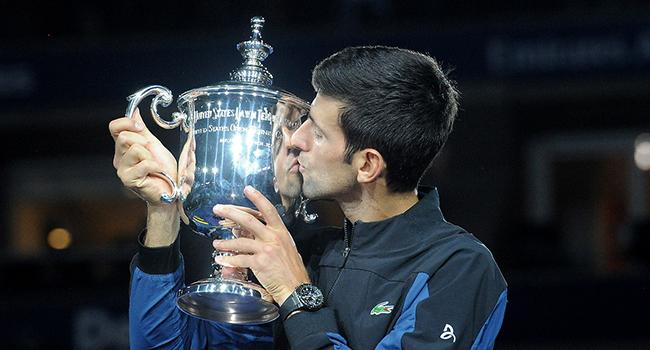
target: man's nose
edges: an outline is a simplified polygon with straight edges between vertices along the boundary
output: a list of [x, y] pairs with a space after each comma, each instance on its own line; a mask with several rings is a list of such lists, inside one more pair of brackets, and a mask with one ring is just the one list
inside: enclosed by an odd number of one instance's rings
[[307, 143], [305, 137], [304, 138], [305, 132], [305, 123], [303, 123], [299, 128], [295, 130], [293, 134], [291, 135], [289, 145], [290, 143], [290, 148], [294, 149], [299, 152], [302, 151], [306, 151], [307, 149]]
[[285, 140], [284, 144], [285, 150], [286, 150], [288, 154], [292, 154], [296, 156], [300, 153], [300, 149], [294, 146], [293, 142], [293, 134], [296, 132], [286, 132], [284, 140]]

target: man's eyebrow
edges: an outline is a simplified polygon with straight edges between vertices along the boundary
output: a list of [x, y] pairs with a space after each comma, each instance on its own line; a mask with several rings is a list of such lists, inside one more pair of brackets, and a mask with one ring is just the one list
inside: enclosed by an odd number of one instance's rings
[[317, 128], [320, 130], [322, 130], [322, 129], [317, 122], [316, 122], [311, 113], [309, 113], [307, 117], [308, 117], [308, 119], [312, 121], [312, 122], [315, 126]]

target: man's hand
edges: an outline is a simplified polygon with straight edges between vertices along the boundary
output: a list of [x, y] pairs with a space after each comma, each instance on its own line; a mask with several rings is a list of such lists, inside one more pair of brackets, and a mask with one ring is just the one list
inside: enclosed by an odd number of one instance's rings
[[284, 225], [275, 207], [258, 191], [247, 185], [244, 191], [245, 195], [258, 209], [264, 222], [260, 221], [255, 215], [234, 206], [224, 205], [216, 205], [213, 210], [216, 215], [230, 220], [236, 223], [244, 230], [253, 235], [254, 239], [243, 237], [230, 240], [215, 240], [213, 244], [215, 249], [236, 252], [240, 255], [230, 256], [219, 256], [214, 259], [217, 263], [226, 266], [250, 268], [264, 288], [271, 294], [276, 303], [281, 305], [300, 284], [310, 282], [307, 272], [290, 234]]
[[137, 108], [132, 118], [123, 117], [110, 121], [109, 130], [115, 142], [115, 149], [113, 163], [118, 176], [126, 188], [130, 189], [146, 202], [148, 206], [147, 233], [144, 244], [152, 247], [169, 245], [175, 240], [179, 226], [178, 209], [176, 204], [169, 205], [162, 203], [160, 198], [162, 193], [172, 193], [172, 187], [157, 173], [164, 172], [175, 180], [178, 172], [175, 158], [145, 126]]
[[133, 191], [148, 203], [156, 206], [161, 205], [160, 194], [165, 193], [172, 193], [170, 186], [158, 173], [163, 172], [169, 175], [172, 179], [176, 179], [177, 173], [177, 166], [175, 158], [147, 128], [143, 122], [137, 108], [132, 119], [125, 117], [116, 119], [110, 122], [109, 129], [115, 142], [115, 149], [113, 163], [118, 175], [125, 187]]

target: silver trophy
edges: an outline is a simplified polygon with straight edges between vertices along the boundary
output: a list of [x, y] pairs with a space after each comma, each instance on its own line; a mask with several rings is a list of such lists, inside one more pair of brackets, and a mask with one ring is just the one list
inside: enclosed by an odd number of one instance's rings
[[[128, 97], [126, 116], [131, 117], [137, 106], [146, 96], [154, 95], [150, 107], [152, 117], [159, 126], [168, 129], [182, 128], [177, 180], [164, 173], [158, 174], [168, 181], [172, 192], [161, 194], [161, 201], [172, 204], [181, 201], [181, 220], [196, 233], [210, 239], [231, 239], [237, 237], [240, 231], [238, 227], [214, 215], [212, 209], [215, 204], [230, 204], [250, 208], [255, 207], [243, 194], [244, 186], [252, 185], [278, 207], [295, 210], [296, 216], [301, 210], [307, 222], [315, 218], [304, 212], [304, 203], [298, 198], [282, 197], [273, 170], [279, 166], [277, 156], [289, 130], [295, 130], [309, 110], [309, 104], [290, 93], [272, 87], [273, 77], [261, 63], [272, 51], [272, 47], [262, 41], [263, 17], [254, 17], [251, 21], [252, 34], [249, 40], [239, 43], [237, 48], [244, 58], [243, 65], [230, 74], [230, 80], [185, 92], [177, 98], [178, 111], [172, 114], [171, 120], [160, 118], [157, 109], [159, 105], [166, 107], [172, 102], [172, 94], [167, 88], [157, 85], [147, 87]], [[272, 321], [278, 317], [278, 309], [264, 288], [250, 280], [248, 269], [234, 269], [213, 264], [213, 272], [209, 277], [186, 286], [177, 293], [177, 306], [189, 315], [208, 320], [237, 324], [258, 324]], [[229, 254], [215, 251], [214, 255]]]

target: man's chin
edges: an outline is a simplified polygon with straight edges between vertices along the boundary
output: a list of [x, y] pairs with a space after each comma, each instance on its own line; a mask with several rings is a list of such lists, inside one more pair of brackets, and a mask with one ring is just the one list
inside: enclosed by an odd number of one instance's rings
[[291, 198], [299, 198], [302, 193], [302, 182], [300, 181], [295, 181], [297, 182], [292, 182], [288, 184], [283, 192], [283, 196], [284, 195]]
[[304, 198], [312, 200], [321, 199], [318, 193], [314, 191], [312, 190], [314, 189], [305, 186], [303, 182], [302, 190], [302, 194]]

